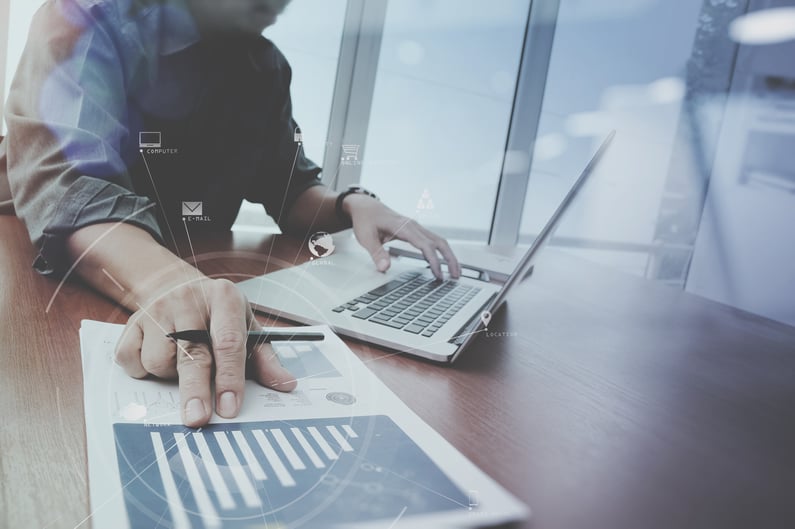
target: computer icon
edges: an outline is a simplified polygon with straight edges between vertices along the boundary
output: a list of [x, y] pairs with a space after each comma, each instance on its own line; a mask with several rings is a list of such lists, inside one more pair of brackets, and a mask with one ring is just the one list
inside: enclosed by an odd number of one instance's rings
[[161, 132], [155, 132], [143, 131], [139, 133], [139, 146], [142, 148], [160, 148], [162, 143], [161, 140]]

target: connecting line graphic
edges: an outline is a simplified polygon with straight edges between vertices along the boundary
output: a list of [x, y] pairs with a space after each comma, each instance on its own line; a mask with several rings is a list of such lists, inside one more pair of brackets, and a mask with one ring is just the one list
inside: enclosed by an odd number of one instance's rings
[[[289, 192], [290, 186], [294, 173], [298, 157], [302, 147], [302, 142], [299, 142], [296, 147], [296, 150], [290, 173], [285, 190], [279, 213], [276, 220], [276, 224], [280, 225], [282, 215], [283, 215], [287, 197]], [[275, 242], [275, 237], [272, 237], [267, 256], [265, 261], [266, 263], [266, 267], [270, 259]], [[252, 317], [252, 320], [249, 324], [248, 330], [251, 331], [253, 327], [252, 326], [256, 318]], [[258, 295], [261, 294], [262, 285], [260, 284]], [[291, 264], [295, 265], [295, 261]]]
[[276, 220], [277, 224], [281, 223], [281, 218], [283, 214], [287, 196], [293, 176], [298, 157], [302, 147], [302, 143], [299, 142], [296, 147], [296, 151], [292, 165], [290, 174], [288, 178], [287, 184], [285, 188], [285, 193], [281, 204], [279, 213]]
[[[175, 253], [181, 258], [175, 236], [170, 224], [158, 191], [146, 157], [142, 148], [139, 152], [144, 163], [150, 181], [165, 222], [173, 243]], [[194, 294], [194, 300], [197, 310], [201, 312], [199, 303]], [[187, 231], [187, 226], [185, 226], [187, 236], [190, 244], [190, 237]], [[206, 293], [204, 293], [205, 303], [207, 303], [207, 298]], [[194, 265], [196, 265], [196, 258], [194, 253]], [[193, 254], [192, 243], [191, 245], [191, 251]], [[185, 223], [185, 219], [183, 217], [183, 223]]]
[[[163, 205], [147, 160], [142, 149], [140, 153], [147, 171], [153, 189], [161, 210], [165, 222], [174, 245], [174, 250], [180, 258], [181, 258], [175, 236], [170, 224]], [[188, 240], [195, 267], [198, 269], [197, 261], [185, 219], [183, 217], [183, 223]], [[201, 313], [201, 306], [196, 296], [195, 292], [191, 289], [192, 295], [197, 311]], [[205, 307], [209, 307], [208, 299], [203, 284], [200, 283], [205, 303]]]
[[398, 522], [406, 511], [408, 507], [409, 506], [404, 506], [402, 510], [400, 512], [397, 517], [392, 523], [389, 527], [388, 529], [393, 529]]
[[163, 215], [164, 221], [171, 237], [176, 252], [178, 252], [178, 248], [173, 231], [168, 220], [168, 215], [167, 215], [156, 186], [147, 160], [142, 149], [141, 148], [140, 154], [148, 174], [158, 204]]
[[[302, 248], [306, 245], [311, 235], [308, 232], [303, 239], [302, 243], [299, 247], [298, 252], [294, 258], [293, 265], [296, 263], [299, 256]], [[312, 220], [309, 225], [314, 226], [320, 211], [326, 199], [325, 196], [320, 205], [316, 210]], [[329, 187], [330, 189], [334, 189], [340, 170], [340, 166], [338, 165]]]
[[[162, 331], [166, 336], [170, 332], [163, 328], [158, 321], [149, 314], [143, 306], [138, 303], [136, 303], [140, 310], [152, 320]], [[179, 344], [179, 342], [175, 340], [177, 347], [188, 356], [191, 360], [195, 360], [195, 358], [187, 352], [187, 350]]]
[[[400, 480], [405, 481], [425, 490], [430, 493], [449, 501], [461, 507], [468, 507], [468, 505], [465, 505], [439, 492], [429, 488], [422, 484], [400, 475], [399, 475], [387, 468], [384, 470]], [[375, 465], [375, 463], [369, 461], [365, 458], [362, 458], [363, 461], [368, 462]]]
[[[176, 441], [174, 445], [169, 450], [165, 450], [162, 456], [156, 458], [125, 484], [116, 491], [113, 495], [100, 505], [96, 507], [93, 511], [76, 525], [75, 525], [73, 529], [77, 529], [94, 516], [94, 514], [116, 498], [121, 493], [127, 488], [127, 486], [135, 482], [150, 468], [160, 462], [161, 458], [167, 458], [169, 452], [179, 447], [179, 441]], [[192, 430], [186, 427], [183, 433], [186, 434], [191, 434]], [[185, 435], [183, 439], [183, 443], [187, 443], [187, 435]]]
[[413, 220], [415, 220], [415, 219], [407, 217], [405, 222], [404, 222], [391, 234], [390, 238], [387, 242], [398, 238], [397, 234], [409, 223]]
[[[187, 225], [185, 218], [183, 216], [183, 223], [185, 230], [186, 235], [188, 240], [189, 246], [194, 263], [194, 267], [198, 270], [198, 263], [193, 247], [192, 242]], [[200, 281], [199, 283], [205, 303], [205, 307], [209, 310], [209, 302], [206, 291], [204, 288], [203, 282]], [[195, 292], [191, 289], [197, 308], [200, 308], [199, 303], [195, 296]]]
[[103, 274], [107, 276], [114, 284], [117, 287], [123, 292], [127, 291], [124, 288], [103, 266], [102, 270]]

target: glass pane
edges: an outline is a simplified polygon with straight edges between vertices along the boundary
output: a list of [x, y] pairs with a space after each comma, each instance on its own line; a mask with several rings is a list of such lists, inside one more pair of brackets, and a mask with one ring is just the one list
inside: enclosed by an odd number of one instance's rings
[[490, 227], [507, 134], [529, 3], [525, 0], [505, 0], [488, 4], [477, 0], [402, 0], [389, 2], [362, 169], [362, 184], [382, 194], [390, 206], [448, 236], [485, 241]]
[[608, 132], [616, 128], [616, 137], [582, 194], [567, 213], [557, 233], [560, 242], [588, 258], [640, 275], [645, 275], [650, 248], [653, 243], [684, 95], [686, 67], [691, 56], [701, 7], [700, 2], [672, 2], [653, 0], [638, 2], [561, 0], [560, 8], [521, 230], [522, 240], [529, 241], [539, 231]]
[[558, 233], [558, 243], [587, 258], [795, 326], [795, 248], [787, 234], [795, 221], [795, 135], [795, 9], [791, 0], [671, 2], [662, 0], [594, 2], [562, 0], [522, 228], [526, 240], [532, 238], [608, 130], [617, 129], [616, 140]]

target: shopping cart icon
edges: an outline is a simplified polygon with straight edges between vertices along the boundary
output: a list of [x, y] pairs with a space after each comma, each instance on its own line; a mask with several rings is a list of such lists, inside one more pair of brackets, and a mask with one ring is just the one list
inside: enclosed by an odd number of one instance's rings
[[358, 162], [358, 158], [360, 147], [360, 145], [356, 144], [343, 144], [342, 147], [343, 154], [342, 159], [343, 162]]

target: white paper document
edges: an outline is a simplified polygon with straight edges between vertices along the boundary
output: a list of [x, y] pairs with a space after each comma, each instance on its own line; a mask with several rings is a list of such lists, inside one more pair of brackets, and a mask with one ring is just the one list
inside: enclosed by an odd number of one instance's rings
[[273, 344], [283, 364], [298, 378], [298, 386], [292, 393], [279, 393], [247, 380], [243, 407], [238, 417], [230, 421], [214, 415], [209, 425], [197, 430], [182, 426], [177, 382], [129, 378], [113, 360], [113, 352], [124, 326], [84, 320], [80, 332], [82, 353], [92, 526], [96, 529], [215, 528], [420, 528], [477, 527], [527, 518], [528, 509], [477, 468], [401, 402], [327, 326], [300, 328], [325, 333], [323, 342], [282, 342]]

